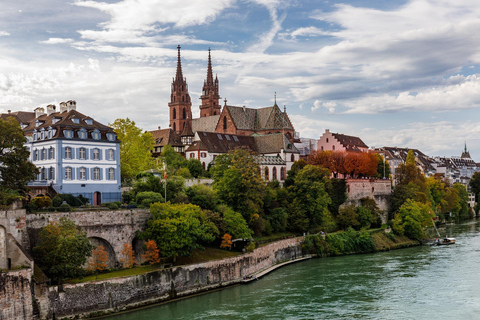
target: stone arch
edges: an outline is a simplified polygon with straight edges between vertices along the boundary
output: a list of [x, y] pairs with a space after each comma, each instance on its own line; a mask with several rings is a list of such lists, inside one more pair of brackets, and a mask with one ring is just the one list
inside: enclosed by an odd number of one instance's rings
[[142, 254], [144, 254], [144, 249], [143, 249], [145, 241], [141, 239], [139, 239], [136, 235], [132, 241], [132, 249], [134, 250], [135, 254], [135, 262], [138, 266], [139, 265], [146, 261], [142, 258]]
[[0, 269], [9, 269], [8, 261], [7, 256], [7, 232], [6, 228], [2, 225], [0, 225]]
[[116, 267], [116, 255], [112, 245], [106, 240], [102, 238], [98, 237], [89, 237], [89, 240], [91, 244], [95, 246], [96, 249], [99, 245], [103, 246], [108, 255], [107, 268], [112, 268]]

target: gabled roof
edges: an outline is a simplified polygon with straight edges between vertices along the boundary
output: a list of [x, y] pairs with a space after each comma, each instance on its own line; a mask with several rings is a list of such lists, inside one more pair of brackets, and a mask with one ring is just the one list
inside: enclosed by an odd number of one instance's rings
[[287, 152], [295, 153], [299, 153], [298, 149], [294, 145], [283, 133], [276, 133], [278, 134], [258, 135], [254, 135], [255, 141], [255, 150], [260, 154], [269, 154], [280, 153], [283, 148]]
[[240, 147], [245, 147], [251, 150], [255, 151], [254, 137], [250, 136], [246, 136], [226, 134], [221, 133], [209, 132], [197, 132], [195, 136], [194, 142], [187, 148], [186, 152], [199, 150], [203, 151], [207, 151], [211, 153], [227, 153]]
[[159, 147], [167, 145], [176, 146], [183, 146], [180, 135], [170, 128], [166, 129], [161, 129], [150, 131], [149, 131], [153, 136], [155, 143], [154, 147]]
[[1, 118], [6, 120], [8, 117], [12, 117], [16, 119], [20, 124], [27, 124], [31, 122], [35, 117], [35, 113], [33, 112], [18, 111], [16, 112], [12, 112], [5, 114], [1, 114], [0, 117]]
[[359, 137], [351, 136], [343, 134], [336, 133], [332, 133], [332, 136], [336, 138], [346, 149], [348, 151], [360, 151], [360, 148], [367, 148], [368, 150], [368, 147]]
[[193, 132], [199, 132], [197, 131], [208, 132], [214, 132], [217, 126], [218, 122], [220, 118], [220, 115], [212, 115], [214, 116], [203, 117], [192, 119], [192, 128]]
[[279, 107], [275, 104], [274, 106], [258, 109], [233, 106], [225, 106], [235, 126], [239, 130], [249, 130], [253, 131], [264, 130], [294, 129], [286, 113], [281, 111]]
[[[24, 130], [26, 133], [30, 133], [35, 129], [39, 130], [43, 128], [47, 129], [49, 127], [55, 128], [60, 127], [69, 127], [71, 130], [85, 128], [86, 130], [90, 130], [97, 129], [102, 130], [113, 131], [113, 129], [96, 121], [90, 117], [85, 115], [81, 113], [76, 110], [71, 110], [69, 111], [59, 112], [55, 112], [48, 115], [44, 114], [32, 120], [29, 124]], [[92, 120], [91, 126], [84, 121], [87, 120]], [[72, 119], [79, 119], [79, 123], [75, 123]], [[40, 123], [40, 125], [36, 126], [37, 119]]]

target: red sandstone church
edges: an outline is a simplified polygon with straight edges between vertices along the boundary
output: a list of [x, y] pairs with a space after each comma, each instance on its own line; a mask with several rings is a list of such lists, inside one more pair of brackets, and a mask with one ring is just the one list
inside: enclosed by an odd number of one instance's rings
[[[274, 140], [283, 142], [271, 146], [268, 153], [263, 152], [265, 147], [257, 148], [261, 143], [250, 143], [246, 145], [261, 156], [277, 156], [283, 159], [283, 166], [288, 170], [293, 162], [299, 158], [299, 153], [294, 144], [294, 128], [285, 110], [281, 110], [275, 102], [273, 106], [258, 109], [227, 105], [226, 99], [222, 108], [220, 101], [218, 76], [213, 77], [210, 48], [208, 54], [207, 76], [203, 85], [200, 108], [200, 118], [193, 119], [191, 109], [192, 105], [187, 82], [183, 75], [180, 52], [180, 46], [178, 46], [178, 57], [176, 74], [171, 87], [171, 99], [168, 105], [170, 109], [170, 128], [151, 131], [155, 139], [154, 156], [159, 156], [164, 145], [172, 145], [176, 151], [184, 154], [188, 153], [190, 158], [194, 154], [198, 154], [200, 159], [202, 154], [219, 154], [218, 150], [200, 150], [202, 144], [197, 142], [206, 135], [199, 136], [196, 132], [215, 133], [219, 135], [209, 135], [209, 145], [214, 149], [216, 145], [221, 145], [224, 153], [238, 147], [238, 136], [252, 136], [253, 140], [273, 140], [260, 138], [269, 135], [280, 135], [284, 138]], [[208, 165], [207, 161], [203, 161], [204, 166]], [[214, 137], [217, 141], [213, 141]]]

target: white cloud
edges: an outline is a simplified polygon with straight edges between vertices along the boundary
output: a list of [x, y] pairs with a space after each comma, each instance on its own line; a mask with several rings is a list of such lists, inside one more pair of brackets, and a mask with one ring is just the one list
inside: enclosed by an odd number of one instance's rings
[[279, 34], [279, 36], [283, 39], [287, 39], [292, 38], [290, 39], [294, 40], [298, 37], [308, 37], [326, 35], [331, 35], [331, 32], [328, 32], [316, 27], [311, 26], [309, 27], [305, 27], [299, 28], [293, 31]]
[[72, 43], [73, 41], [73, 39], [67, 38], [49, 38], [49, 39], [44, 41], [40, 41], [40, 43], [47, 44], [59, 44]]
[[303, 115], [293, 114], [289, 114], [289, 117], [293, 124], [295, 128], [295, 130], [301, 132], [301, 137], [312, 138], [319, 138], [327, 128], [334, 128], [341, 131], [346, 130], [348, 126], [346, 123], [342, 122], [327, 121], [314, 119]]
[[314, 101], [314, 105], [311, 109], [312, 112], [317, 110], [321, 108], [323, 108], [327, 109], [330, 113], [334, 113], [337, 106], [337, 103], [332, 101], [324, 102], [319, 101], [321, 100], [316, 100]]
[[4, 31], [0, 31], [0, 36], [8, 36], [11, 34], [8, 32]]

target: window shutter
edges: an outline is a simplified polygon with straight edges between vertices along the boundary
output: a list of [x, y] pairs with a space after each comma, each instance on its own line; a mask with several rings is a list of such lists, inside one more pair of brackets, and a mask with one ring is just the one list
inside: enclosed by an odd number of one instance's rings
[[90, 171], [92, 181], [94, 178], [94, 168], [91, 168]]
[[103, 150], [99, 149], [99, 160], [102, 160], [102, 151]]
[[52, 159], [55, 159], [55, 148], [52, 148], [53, 152], [52, 153], [52, 157], [53, 155]]
[[73, 167], [71, 171], [72, 173], [72, 180], [75, 180], [75, 170]]
[[99, 168], [99, 180], [103, 180], [103, 169], [101, 168]]
[[50, 178], [52, 179], [50, 180], [55, 180], [55, 167], [52, 167], [52, 172], [51, 170], [52, 176]]
[[[73, 148], [72, 146], [71, 151], [71, 158], [74, 159], [75, 159], [75, 154], [76, 148]], [[73, 172], [73, 169], [72, 170]]]
[[65, 159], [66, 157], [66, 148], [64, 147], [62, 147], [62, 159]]
[[93, 160], [94, 159], [93, 154], [93, 150], [95, 149], [91, 149], [90, 152], [90, 158]]
[[76, 173], [79, 180], [80, 178], [80, 168], [76, 168]]
[[85, 172], [85, 179], [88, 180], [89, 178], [89, 171], [86, 167]]
[[85, 160], [88, 160], [89, 158], [89, 149], [85, 148]]
[[80, 148], [77, 148], [76, 151], [76, 158], [79, 159], [80, 159]]

